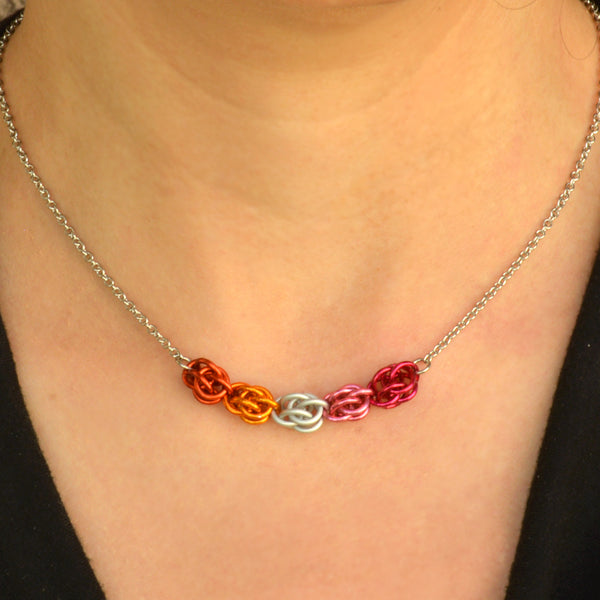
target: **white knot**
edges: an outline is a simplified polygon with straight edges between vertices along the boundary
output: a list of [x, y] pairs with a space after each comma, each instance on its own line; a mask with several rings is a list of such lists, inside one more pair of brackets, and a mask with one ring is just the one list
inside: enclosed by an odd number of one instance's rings
[[277, 414], [274, 410], [270, 416], [278, 423], [286, 427], [295, 429], [297, 431], [307, 433], [315, 431], [320, 428], [323, 422], [324, 411], [328, 408], [328, 403], [324, 400], [312, 394], [306, 393], [292, 393], [276, 399], [281, 408]]

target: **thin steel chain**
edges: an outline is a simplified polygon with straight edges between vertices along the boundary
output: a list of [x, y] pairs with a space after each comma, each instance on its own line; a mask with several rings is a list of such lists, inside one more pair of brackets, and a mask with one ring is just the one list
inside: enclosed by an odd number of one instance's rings
[[[424, 365], [419, 374], [424, 373], [430, 369], [432, 361], [476, 318], [522, 266], [552, 227], [570, 198], [577, 182], [580, 178], [600, 127], [600, 97], [598, 97], [593, 117], [582, 150], [573, 170], [556, 203], [535, 233], [511, 264], [473, 307], [424, 357], [414, 361]], [[591, 0], [581, 0], [593, 17], [598, 35], [600, 38], [600, 12]]]
[[[189, 363], [189, 359], [182, 354], [178, 348], [151, 323], [146, 315], [129, 299], [125, 293], [86, 246], [52, 198], [23, 147], [17, 130], [14, 124], [10, 108], [6, 99], [3, 80], [0, 72], [0, 110], [8, 128], [13, 145], [32, 182], [45, 202], [47, 207], [62, 227], [76, 249], [90, 266], [93, 271], [111, 291], [114, 295], [158, 343], [169, 352], [171, 356], [180, 366], [184, 367]], [[0, 41], [0, 69], [1, 69], [5, 48], [11, 36], [23, 20], [22, 12], [15, 17], [6, 30]]]
[[[22, 21], [24, 13], [18, 13], [0, 39], [0, 112], [8, 128], [12, 143], [22, 164], [46, 205], [75, 247], [94, 272], [133, 316], [182, 368], [186, 368], [190, 360], [165, 336], [158, 329], [125, 293], [86, 246], [51, 196], [25, 151], [14, 123], [10, 108], [6, 98], [1, 69], [5, 49], [10, 38]], [[429, 370], [434, 359], [476, 318], [522, 266], [550, 230], [568, 202], [585, 165], [600, 128], [600, 98], [599, 96], [585, 143], [566, 184], [555, 205], [517, 257], [466, 315], [425, 355], [413, 362], [423, 365], [418, 374], [422, 374]], [[600, 38], [600, 13], [591, 0], [581, 0], [593, 17]]]

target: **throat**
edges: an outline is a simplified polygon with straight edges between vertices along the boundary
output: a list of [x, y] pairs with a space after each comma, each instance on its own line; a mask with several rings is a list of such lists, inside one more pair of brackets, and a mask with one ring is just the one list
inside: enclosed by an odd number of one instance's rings
[[[307, 224], [324, 213], [347, 220], [349, 210], [361, 219], [373, 204], [386, 206], [400, 182], [443, 178], [466, 162], [479, 173], [495, 159], [474, 132], [503, 141], [518, 131], [528, 106], [547, 95], [547, 89], [532, 90], [526, 65], [536, 72], [545, 72], [554, 36], [550, 28], [544, 53], [526, 41], [531, 18], [551, 22], [554, 1], [508, 17], [505, 9], [483, 7], [477, 2], [399, 2], [239, 1], [173, 2], [165, 14], [163, 2], [130, 0], [111, 13], [101, 2], [68, 0], [53, 8], [33, 1], [7, 55], [7, 80], [25, 140], [44, 123], [52, 133], [56, 157], [47, 157], [46, 172], [64, 182], [64, 189], [81, 187], [81, 173], [86, 173], [85, 186], [96, 211], [114, 194], [122, 208], [151, 213], [156, 204], [190, 214], [212, 203], [215, 211], [233, 218], [248, 211]], [[408, 188], [401, 201], [415, 203]], [[60, 156], [70, 156], [70, 168], [66, 168]], [[42, 107], [33, 101], [44, 90]], [[519, 52], [529, 59], [514, 61]]]

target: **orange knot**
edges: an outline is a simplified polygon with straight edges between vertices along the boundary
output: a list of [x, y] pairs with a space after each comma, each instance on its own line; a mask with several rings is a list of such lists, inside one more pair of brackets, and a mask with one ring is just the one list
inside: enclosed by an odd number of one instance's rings
[[229, 377], [225, 370], [207, 359], [203, 358], [199, 358], [191, 361], [183, 371], [183, 380], [186, 386], [192, 389], [194, 395], [197, 400], [204, 404], [216, 404], [230, 394], [232, 390]]
[[278, 408], [278, 404], [274, 399], [272, 395], [266, 388], [257, 385], [253, 386], [243, 383], [234, 383], [230, 394], [225, 397], [223, 401], [227, 409], [232, 413], [240, 416], [245, 423], [256, 424], [265, 423], [273, 410]]

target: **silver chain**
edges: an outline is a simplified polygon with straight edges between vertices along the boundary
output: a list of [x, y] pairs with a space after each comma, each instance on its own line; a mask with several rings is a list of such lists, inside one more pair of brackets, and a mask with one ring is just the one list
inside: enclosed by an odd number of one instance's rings
[[[86, 246], [52, 198], [24, 149], [13, 120], [9, 105], [6, 99], [1, 69], [5, 49], [10, 38], [22, 21], [24, 13], [18, 13], [0, 39], [0, 111], [8, 129], [14, 147], [31, 180], [53, 215], [75, 247], [94, 272], [133, 316], [182, 368], [186, 368], [190, 360], [165, 336], [158, 329], [138, 307], [133, 303]], [[507, 283], [530, 256], [557, 220], [568, 201], [581, 175], [600, 127], [600, 98], [599, 96], [591, 124], [583, 147], [574, 168], [555, 205], [517, 257], [466, 315], [422, 358], [417, 359], [415, 363], [424, 365], [418, 373], [422, 374], [429, 370], [432, 362], [479, 314]], [[591, 0], [581, 0], [594, 18], [597, 31], [600, 35], [600, 13]]]
[[[10, 109], [6, 99], [2, 74], [0, 69], [0, 108], [3, 118], [7, 125], [13, 145], [32, 182], [45, 202], [47, 207], [62, 227], [76, 249], [90, 266], [93, 271], [111, 291], [114, 295], [159, 344], [168, 351], [171, 356], [180, 366], [185, 367], [189, 361], [171, 341], [159, 331], [157, 327], [149, 321], [148, 317], [129, 299], [125, 293], [86, 246], [52, 198], [23, 147], [17, 130], [14, 124]], [[1, 69], [5, 48], [11, 36], [24, 19], [22, 11], [15, 17], [6, 30], [0, 41], [0, 68]]]
[[[552, 227], [570, 198], [577, 182], [580, 178], [600, 127], [600, 96], [596, 103], [595, 111], [582, 149], [574, 168], [555, 205], [516, 258], [465, 316], [422, 358], [414, 362], [425, 365], [419, 372], [423, 373], [429, 370], [432, 361], [473, 321], [508, 282], [530, 256]], [[581, 0], [593, 17], [598, 35], [600, 35], [600, 12], [591, 0]]]

